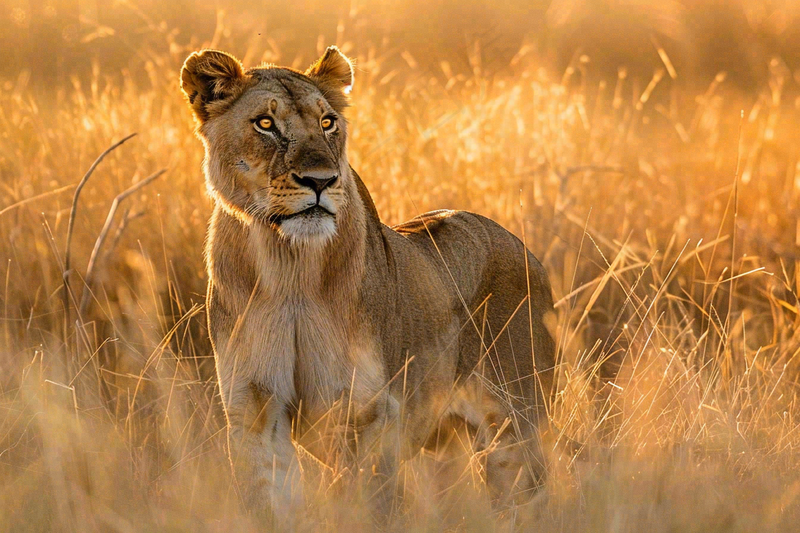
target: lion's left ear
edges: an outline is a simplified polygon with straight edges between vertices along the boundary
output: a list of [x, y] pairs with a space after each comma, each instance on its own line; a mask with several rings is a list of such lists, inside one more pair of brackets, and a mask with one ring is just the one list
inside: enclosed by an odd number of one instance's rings
[[346, 94], [350, 93], [353, 83], [353, 72], [352, 61], [348, 58], [335, 46], [329, 46], [321, 58], [316, 61], [305, 73], [309, 78], [333, 85], [341, 90]]
[[229, 98], [241, 90], [245, 76], [241, 63], [232, 55], [216, 50], [203, 50], [191, 54], [186, 60], [181, 71], [181, 87], [200, 124], [206, 122], [210, 116], [209, 110], [215, 102]]

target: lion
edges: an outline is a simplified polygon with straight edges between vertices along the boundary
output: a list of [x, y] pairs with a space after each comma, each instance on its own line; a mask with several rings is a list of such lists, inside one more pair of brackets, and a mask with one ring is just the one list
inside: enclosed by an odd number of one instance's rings
[[198, 136], [205, 146], [204, 175], [213, 206], [205, 253], [208, 274], [207, 317], [228, 431], [230, 457], [243, 500], [250, 509], [274, 511], [304, 499], [297, 453], [308, 453], [324, 465], [357, 464], [385, 488], [395, 486], [398, 463], [437, 443], [444, 427], [467, 427], [484, 459], [482, 472], [493, 502], [506, 502], [533, 493], [543, 482], [546, 469], [539, 437], [553, 383], [555, 343], [546, 326], [554, 309], [546, 270], [518, 238], [493, 221], [468, 211], [433, 211], [391, 228], [383, 224], [364, 182], [348, 163], [346, 110], [353, 81], [353, 62], [332, 46], [305, 72], [271, 65], [245, 69], [235, 57], [217, 50], [192, 52], [181, 70], [181, 87], [196, 118]]

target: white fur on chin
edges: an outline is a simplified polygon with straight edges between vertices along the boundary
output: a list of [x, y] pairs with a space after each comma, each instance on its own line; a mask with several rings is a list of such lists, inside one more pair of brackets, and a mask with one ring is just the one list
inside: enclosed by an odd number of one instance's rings
[[292, 245], [319, 246], [324, 246], [333, 239], [337, 232], [337, 228], [335, 220], [333, 216], [321, 216], [309, 217], [301, 216], [282, 221], [277, 229], [279, 234], [284, 238], [288, 239]]

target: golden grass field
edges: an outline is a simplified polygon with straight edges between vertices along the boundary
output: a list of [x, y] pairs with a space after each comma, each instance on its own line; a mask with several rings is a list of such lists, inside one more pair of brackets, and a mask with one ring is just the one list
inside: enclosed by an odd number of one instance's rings
[[[755, 90], [739, 88], [721, 74], [685, 81], [667, 60], [648, 78], [593, 76], [593, 62], [577, 56], [567, 71], [554, 73], [522, 48], [504, 75], [484, 74], [476, 57], [472, 74], [456, 73], [444, 62], [433, 77], [407, 53], [404, 61], [388, 63], [382, 50], [342, 39], [337, 43], [358, 62], [350, 120], [349, 160], [368, 185], [384, 221], [389, 225], [434, 208], [467, 209], [494, 218], [523, 239], [550, 272], [558, 315], [558, 387], [545, 436], [550, 462], [547, 486], [534, 501], [497, 514], [488, 505], [481, 482], [480, 461], [470, 461], [456, 484], [442, 488], [430, 482], [433, 468], [422, 456], [402, 465], [408, 504], [393, 520], [402, 530], [645, 531], [796, 531], [800, 522], [800, 333], [800, 222], [800, 104], [797, 75], [776, 58]], [[76, 77], [46, 97], [32, 88], [25, 72], [2, 81], [0, 107], [0, 531], [258, 531], [262, 525], [241, 510], [228, 466], [224, 421], [205, 324], [202, 245], [211, 206], [201, 177], [202, 148], [178, 86], [178, 69], [188, 53], [202, 44], [225, 48], [231, 27], [191, 46], [173, 43], [142, 61], [142, 75], [96, 68], [89, 78]], [[307, 509], [292, 509], [301, 531], [369, 530], [368, 501], [323, 484], [313, 490]], [[81, 192], [74, 219], [69, 270], [64, 274], [70, 212], [77, 183], [102, 151], [133, 132], [137, 134], [102, 160]], [[120, 201], [87, 279], [88, 263], [115, 196], [161, 169], [167, 172]], [[231, 48], [252, 65], [263, 52]], [[582, 450], [563, 445], [566, 439], [586, 444]], [[293, 57], [273, 56], [272, 60], [292, 65]], [[66, 314], [64, 278], [70, 280]]]

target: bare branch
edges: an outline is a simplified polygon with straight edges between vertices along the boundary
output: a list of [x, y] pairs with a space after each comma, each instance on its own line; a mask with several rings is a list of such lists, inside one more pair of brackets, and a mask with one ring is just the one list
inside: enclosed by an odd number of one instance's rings
[[146, 213], [146, 209], [140, 209], [132, 213], [130, 207], [123, 212], [120, 222], [117, 224], [117, 228], [110, 240], [110, 242], [106, 247], [102, 254], [102, 259], [98, 258], [97, 261], [103, 261], [110, 256], [117, 247], [122, 236], [127, 228], [128, 224], [134, 220], [141, 217]]
[[0, 210], [0, 216], [12, 210], [22, 206], [40, 199], [59, 194], [75, 187], [75, 184], [71, 184], [39, 194], [16, 202]]
[[166, 172], [166, 169], [161, 169], [127, 189], [115, 197], [110, 208], [104, 225], [96, 241], [88, 263], [87, 271], [84, 279], [85, 287], [82, 296], [79, 310], [80, 316], [84, 315], [89, 303], [96, 265], [99, 252], [107, 237], [117, 210], [121, 202], [131, 195], [135, 193], [152, 182]]
[[71, 243], [79, 196], [86, 183], [91, 176], [98, 165], [107, 155], [125, 142], [138, 134], [136, 132], [125, 137], [116, 143], [112, 145], [100, 154], [88, 170], [77, 186], [73, 198], [68, 225], [65, 251], [64, 268], [62, 275], [64, 283], [63, 301], [65, 317], [64, 328], [64, 339], [66, 344], [67, 336], [67, 329], [70, 323], [70, 309], [69, 305], [70, 293], [69, 281], [70, 267]]

